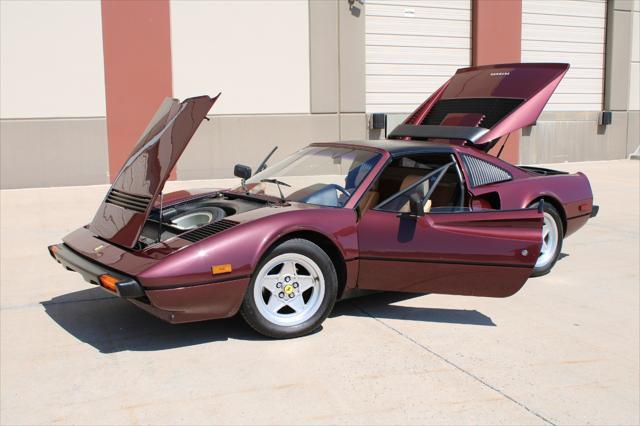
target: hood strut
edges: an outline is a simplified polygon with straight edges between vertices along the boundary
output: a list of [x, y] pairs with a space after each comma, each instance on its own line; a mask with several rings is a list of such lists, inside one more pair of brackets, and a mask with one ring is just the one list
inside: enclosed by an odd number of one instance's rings
[[163, 216], [163, 192], [161, 191], [159, 195], [159, 212], [158, 229], [158, 233], [157, 242], [161, 241], [162, 232]]
[[507, 143], [509, 138], [511, 135], [511, 133], [509, 133], [505, 139], [505, 140], [502, 145], [496, 156], [498, 158], [500, 158], [502, 152]]

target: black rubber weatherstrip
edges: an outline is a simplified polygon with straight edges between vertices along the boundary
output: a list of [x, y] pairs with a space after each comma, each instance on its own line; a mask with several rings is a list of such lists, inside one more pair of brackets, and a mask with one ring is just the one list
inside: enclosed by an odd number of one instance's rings
[[392, 139], [404, 137], [421, 138], [431, 138], [460, 139], [465, 140], [473, 144], [490, 130], [480, 127], [458, 126], [423, 125], [418, 125], [400, 124], [389, 134], [388, 138]]

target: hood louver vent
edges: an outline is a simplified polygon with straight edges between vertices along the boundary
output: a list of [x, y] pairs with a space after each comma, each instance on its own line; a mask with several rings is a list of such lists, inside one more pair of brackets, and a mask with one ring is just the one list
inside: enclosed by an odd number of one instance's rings
[[213, 223], [208, 224], [180, 235], [179, 237], [190, 242], [194, 243], [210, 236], [231, 228], [239, 224], [240, 223], [230, 220], [226, 219], [222, 219]]
[[131, 194], [121, 191], [115, 189], [111, 189], [106, 198], [106, 203], [113, 204], [126, 209], [138, 212], [145, 212], [149, 206], [152, 197], [149, 197]]

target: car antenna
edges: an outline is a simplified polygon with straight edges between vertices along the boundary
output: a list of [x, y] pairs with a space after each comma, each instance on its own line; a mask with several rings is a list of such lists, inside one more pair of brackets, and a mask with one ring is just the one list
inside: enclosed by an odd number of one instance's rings
[[159, 213], [158, 232], [158, 242], [162, 241], [161, 240], [162, 230], [163, 210], [163, 193], [161, 190], [160, 195], [160, 208]]
[[267, 167], [267, 162], [273, 154], [278, 148], [278, 146], [275, 146], [267, 155], [264, 159], [260, 164], [256, 170], [254, 174], [254, 175], [261, 172], [263, 170]]
[[497, 158], [500, 158], [500, 156], [511, 134], [512, 133], [509, 133], [506, 138], [505, 141], [501, 147], [497, 155]]

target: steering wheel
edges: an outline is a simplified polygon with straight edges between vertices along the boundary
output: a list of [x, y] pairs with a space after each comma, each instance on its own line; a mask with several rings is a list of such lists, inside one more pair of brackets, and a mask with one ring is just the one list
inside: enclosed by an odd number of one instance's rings
[[336, 184], [332, 184], [330, 185], [334, 187], [333, 188], [344, 194], [346, 197], [350, 197], [351, 194], [343, 187], [339, 185]]

